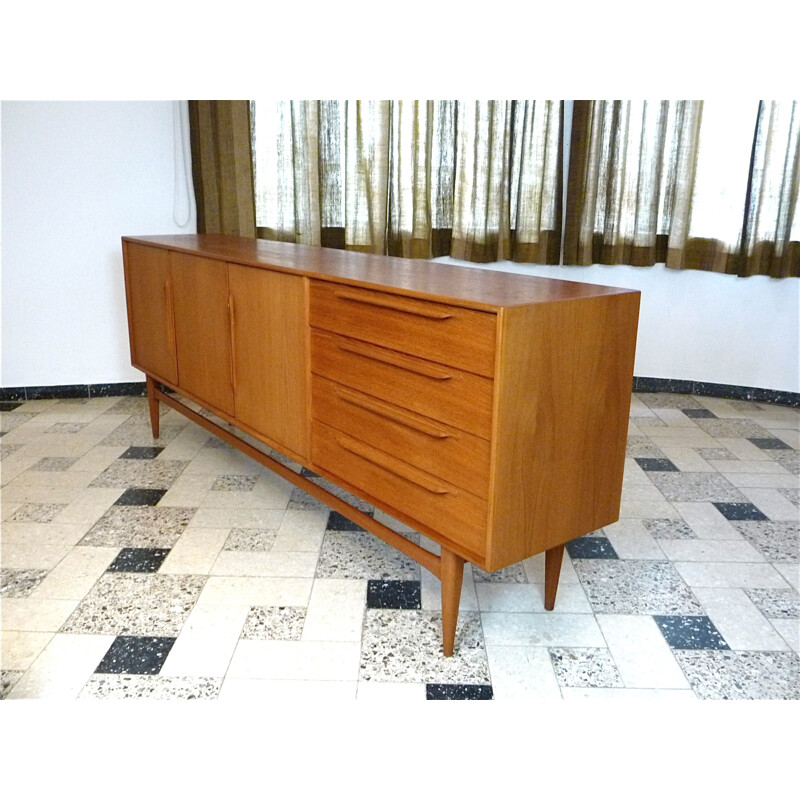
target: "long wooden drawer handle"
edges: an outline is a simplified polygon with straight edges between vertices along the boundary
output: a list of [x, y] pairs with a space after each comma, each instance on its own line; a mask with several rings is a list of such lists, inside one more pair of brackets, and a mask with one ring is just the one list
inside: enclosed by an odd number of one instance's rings
[[348, 301], [388, 308], [434, 320], [441, 321], [452, 318], [453, 314], [426, 308], [422, 308], [417, 305], [399, 298], [387, 298], [361, 295], [357, 293], [344, 290], [338, 290], [333, 293], [338, 298]]
[[336, 441], [342, 448], [431, 493], [442, 495], [451, 493], [449, 489], [431, 480], [417, 470], [389, 456], [353, 440], [336, 437]]
[[347, 343], [338, 343], [337, 347], [341, 350], [383, 363], [392, 365], [413, 373], [419, 374], [435, 380], [444, 381], [452, 379], [452, 375], [437, 368], [420, 361], [414, 361], [402, 355], [383, 350], [377, 352], [366, 346]]
[[453, 435], [435, 426], [390, 407], [378, 401], [361, 396], [343, 389], [334, 389], [337, 396], [343, 401], [367, 410], [431, 437], [440, 439], [451, 438]]

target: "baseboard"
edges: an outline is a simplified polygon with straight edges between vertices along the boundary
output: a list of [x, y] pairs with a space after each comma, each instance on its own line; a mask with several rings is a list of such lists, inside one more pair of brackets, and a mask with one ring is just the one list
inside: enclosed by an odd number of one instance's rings
[[800, 407], [800, 393], [741, 386], [695, 381], [642, 377], [634, 377], [633, 388], [635, 392], [676, 393], [731, 399], [752, 401], [794, 407]]
[[71, 385], [0, 388], [0, 401], [8, 402], [12, 401], [21, 402], [38, 399], [68, 399], [117, 396], [146, 396], [146, 382], [141, 382], [102, 384], [75, 384]]
[[[696, 381], [643, 377], [633, 377], [633, 388], [634, 392], [675, 393], [743, 400], [794, 407], [800, 407], [800, 393]], [[0, 402], [21, 402], [37, 399], [61, 399], [118, 396], [146, 396], [146, 382], [134, 382], [132, 383], [94, 384], [0, 388]]]

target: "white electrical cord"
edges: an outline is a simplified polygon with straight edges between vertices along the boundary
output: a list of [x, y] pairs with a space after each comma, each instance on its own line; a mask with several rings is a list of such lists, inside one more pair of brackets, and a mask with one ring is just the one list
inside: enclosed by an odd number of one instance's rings
[[[191, 216], [191, 196], [185, 139], [185, 127], [182, 101], [175, 101], [173, 106], [175, 179], [174, 187], [173, 220], [177, 226], [183, 228], [188, 224]], [[179, 214], [179, 205], [181, 200], [184, 200], [185, 218]]]

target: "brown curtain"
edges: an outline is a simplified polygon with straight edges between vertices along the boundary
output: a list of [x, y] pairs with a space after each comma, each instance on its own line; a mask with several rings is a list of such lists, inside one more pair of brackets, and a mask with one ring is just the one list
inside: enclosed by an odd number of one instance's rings
[[253, 104], [257, 234], [266, 238], [342, 247], [359, 251], [428, 258], [449, 254], [469, 261], [495, 261], [509, 258], [537, 263], [558, 263], [560, 253], [563, 104], [558, 102], [496, 101], [463, 103], [454, 101], [257, 101]]
[[256, 233], [251, 147], [250, 101], [189, 101], [189, 113], [193, 176], [197, 213], [197, 225], [199, 233], [220, 233], [254, 237]]
[[661, 262], [674, 269], [696, 269], [740, 275], [800, 276], [800, 212], [797, 207], [800, 184], [800, 106], [797, 102], [761, 103], [718, 101], [575, 101], [571, 135], [564, 259], [566, 265], [623, 264], [646, 266]]

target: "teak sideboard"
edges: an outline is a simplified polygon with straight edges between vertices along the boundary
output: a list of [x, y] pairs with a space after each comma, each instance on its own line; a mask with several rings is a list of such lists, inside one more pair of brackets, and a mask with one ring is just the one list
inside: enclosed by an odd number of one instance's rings
[[[159, 437], [159, 402], [172, 407], [422, 564], [441, 579], [443, 653], [452, 655], [465, 560], [491, 572], [545, 552], [545, 608], [553, 610], [565, 542], [618, 520], [630, 405], [639, 298], [636, 291], [482, 269], [222, 235], [123, 237], [124, 268], [132, 365], [145, 372], [153, 437]], [[165, 389], [187, 398], [254, 439], [413, 528], [440, 545], [440, 556], [419, 546], [185, 404]]]

